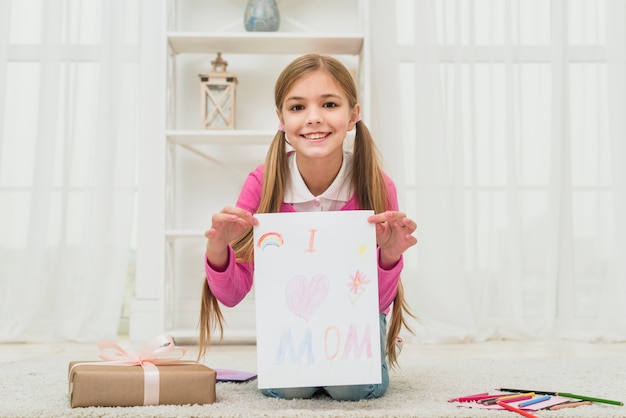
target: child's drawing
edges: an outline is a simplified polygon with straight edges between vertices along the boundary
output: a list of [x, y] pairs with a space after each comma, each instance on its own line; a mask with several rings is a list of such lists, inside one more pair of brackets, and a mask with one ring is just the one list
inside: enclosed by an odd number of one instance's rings
[[366, 220], [374, 211], [337, 211], [333, 212], [313, 212], [256, 214], [260, 224], [254, 227], [254, 281], [256, 306], [258, 385], [263, 388], [364, 384], [375, 384], [381, 381], [377, 254], [375, 226]]
[[366, 275], [360, 271], [358, 269], [355, 274], [350, 276], [349, 282], [347, 285], [349, 289], [349, 298], [353, 306], [365, 291], [365, 286], [371, 282], [365, 279]]
[[326, 297], [329, 289], [329, 282], [327, 277], [321, 274], [316, 274], [309, 280], [303, 276], [296, 276], [289, 280], [285, 294], [288, 307], [295, 315], [308, 321], [311, 316], [320, 306]]
[[269, 232], [264, 234], [259, 238], [256, 245], [264, 251], [266, 247], [271, 246], [281, 247], [285, 243], [282, 235], [276, 232]]

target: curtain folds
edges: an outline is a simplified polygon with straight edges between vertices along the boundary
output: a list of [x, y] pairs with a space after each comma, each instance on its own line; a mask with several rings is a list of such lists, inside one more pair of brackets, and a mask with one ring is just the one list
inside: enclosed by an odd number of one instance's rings
[[[137, 146], [139, 77], [142, 66], [138, 47], [139, 1], [103, 0], [89, 3], [59, 0], [46, 0], [25, 5], [19, 2], [1, 2], [9, 13], [0, 13], [9, 25], [3, 25], [0, 37], [0, 74], [7, 85], [7, 94], [1, 94], [5, 113], [0, 114], [0, 155], [2, 166], [0, 173], [0, 231], [0, 341], [91, 341], [116, 337], [128, 274], [135, 189], [135, 151]], [[23, 33], [20, 26], [30, 29]]]
[[626, 160], [626, 120], [623, 116], [626, 105], [626, 3], [620, 0], [607, 0], [606, 14], [607, 18], [606, 32], [607, 44], [607, 85], [608, 97], [607, 103], [611, 156], [610, 164], [613, 181], [612, 196], [613, 205], [611, 209], [615, 220], [615, 226], [612, 234], [613, 242], [612, 267], [608, 273], [609, 277], [602, 289], [602, 295], [608, 302], [604, 304], [596, 321], [594, 329], [597, 334], [609, 340], [626, 340], [626, 305], [625, 301], [626, 289], [626, 258], [622, 255], [626, 254], [626, 220], [623, 215], [626, 211], [626, 168], [623, 164]]
[[[415, 341], [436, 343], [508, 338], [520, 339], [557, 338], [597, 341], [626, 341], [626, 309], [623, 300], [626, 290], [626, 265], [622, 256], [626, 249], [626, 225], [622, 215], [626, 207], [626, 157], [624, 112], [625, 106], [626, 15], [621, 0], [541, 1], [516, 1], [396, 0], [393, 6], [371, 3], [373, 106], [385, 103], [373, 128], [389, 170], [398, 185], [402, 208], [418, 222], [418, 245], [406, 252], [404, 280], [409, 302], [418, 316]], [[400, 95], [386, 91], [398, 88]]]

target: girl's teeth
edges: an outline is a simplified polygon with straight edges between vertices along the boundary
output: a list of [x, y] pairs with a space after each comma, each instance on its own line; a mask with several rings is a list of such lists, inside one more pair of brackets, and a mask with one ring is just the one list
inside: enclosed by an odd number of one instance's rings
[[324, 135], [326, 134], [313, 134], [304, 136], [308, 139], [320, 139], [326, 136]]

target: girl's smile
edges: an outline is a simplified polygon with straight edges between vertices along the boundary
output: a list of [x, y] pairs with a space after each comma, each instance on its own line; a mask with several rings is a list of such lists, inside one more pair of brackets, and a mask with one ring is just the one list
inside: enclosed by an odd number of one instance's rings
[[328, 137], [329, 135], [329, 133], [322, 133], [321, 132], [317, 133], [303, 134], [302, 136], [306, 139], [310, 141], [317, 141], [322, 140]]

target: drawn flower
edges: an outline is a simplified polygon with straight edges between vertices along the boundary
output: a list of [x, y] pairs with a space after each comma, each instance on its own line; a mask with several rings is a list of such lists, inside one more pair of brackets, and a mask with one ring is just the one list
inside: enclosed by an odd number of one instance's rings
[[[366, 275], [357, 270], [354, 276], [350, 276], [350, 280], [347, 285], [349, 289], [349, 294], [352, 294], [356, 296], [360, 296], [365, 290], [365, 285], [369, 284], [370, 280], [365, 279]], [[352, 295], [351, 300], [355, 303], [356, 299], [353, 300]]]

